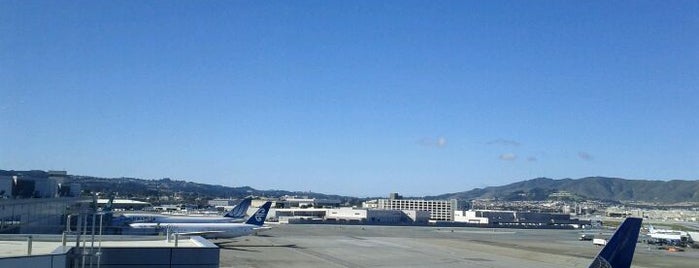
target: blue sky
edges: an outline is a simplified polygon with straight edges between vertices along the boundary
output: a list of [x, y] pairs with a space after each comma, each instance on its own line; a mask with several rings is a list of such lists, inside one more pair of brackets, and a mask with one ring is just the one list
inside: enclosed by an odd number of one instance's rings
[[4, 1], [0, 1], [0, 160], [0, 169], [59, 169], [74, 174], [110, 177], [169, 178], [224, 185], [372, 196], [396, 192], [416, 196], [468, 190], [477, 187], [500, 185], [536, 177], [575, 178], [600, 175], [637, 179], [699, 179], [699, 2], [695, 1], [153, 1]]

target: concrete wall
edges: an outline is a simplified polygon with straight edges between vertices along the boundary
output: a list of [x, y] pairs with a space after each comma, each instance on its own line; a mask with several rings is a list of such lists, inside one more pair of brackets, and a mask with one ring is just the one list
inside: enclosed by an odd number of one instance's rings
[[426, 223], [429, 221], [431, 214], [429, 211], [409, 210], [403, 210], [402, 212], [411, 220], [415, 223]]
[[94, 254], [89, 254], [84, 259], [77, 248], [71, 248], [66, 251], [61, 247], [55, 250], [53, 254], [0, 258], [0, 267], [26, 267], [57, 268], [80, 267], [86, 267], [95, 266], [99, 263], [102, 268], [146, 267], [151, 268], [169, 268], [173, 267], [182, 268], [215, 268], [219, 267], [220, 250], [216, 245], [200, 237], [192, 237], [193, 243], [202, 247], [103, 247], [99, 258]]
[[328, 209], [327, 213], [325, 217], [327, 219], [344, 220], [348, 220], [361, 221], [367, 219], [367, 210], [363, 209], [343, 208], [336, 209]]
[[0, 258], [0, 267], [31, 267], [54, 268], [64, 268], [68, 267], [67, 256], [62, 254], [60, 255], [51, 255], [29, 256], [18, 257]]
[[408, 217], [402, 211], [394, 210], [367, 210], [366, 219], [368, 223], [389, 223], [393, 224], [404, 223]]
[[100, 261], [100, 267], [106, 268], [139, 267], [148, 267], [152, 268], [159, 267], [186, 267], [209, 268], [219, 267], [219, 248], [102, 248], [103, 255]]
[[488, 218], [486, 217], [477, 217], [476, 215], [476, 211], [455, 211], [454, 221], [457, 222], [462, 222], [478, 224], [488, 224]]
[[337, 209], [328, 209], [328, 212], [325, 218], [329, 220], [359, 221], [371, 224], [376, 224], [380, 223], [385, 224], [395, 224], [418, 223], [427, 223], [431, 215], [429, 211], [403, 210], [389, 210], [367, 209], [339, 208]]
[[38, 197], [47, 198], [51, 198], [56, 196], [57, 190], [57, 183], [55, 180], [48, 178], [32, 178], [35, 182], [35, 190], [37, 193]]

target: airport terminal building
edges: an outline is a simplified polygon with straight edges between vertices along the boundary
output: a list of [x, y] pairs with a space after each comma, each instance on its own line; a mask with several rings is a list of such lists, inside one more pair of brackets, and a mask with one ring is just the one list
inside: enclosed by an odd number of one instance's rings
[[390, 210], [368, 209], [340, 208], [335, 209], [329, 209], [325, 217], [326, 220], [332, 220], [340, 222], [353, 222], [367, 224], [426, 224], [430, 216], [429, 211], [409, 210]]

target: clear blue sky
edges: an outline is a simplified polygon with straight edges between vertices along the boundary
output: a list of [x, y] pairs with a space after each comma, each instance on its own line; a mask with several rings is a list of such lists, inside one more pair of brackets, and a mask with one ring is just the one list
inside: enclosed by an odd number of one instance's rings
[[414, 196], [460, 191], [540, 177], [575, 178], [600, 175], [637, 179], [699, 179], [699, 1], [155, 1], [14, 1], [0, 0], [0, 169], [59, 169], [74, 174], [110, 177], [169, 178], [216, 184], [368, 196], [383, 195], [395, 191]]

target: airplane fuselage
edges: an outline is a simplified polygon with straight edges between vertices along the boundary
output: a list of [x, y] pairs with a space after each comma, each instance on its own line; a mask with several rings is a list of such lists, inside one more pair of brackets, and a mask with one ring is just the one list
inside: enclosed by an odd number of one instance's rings
[[240, 223], [164, 223], [160, 224], [156, 223], [135, 223], [130, 225], [130, 226], [135, 229], [170, 230], [170, 233], [178, 233], [184, 235], [198, 235], [207, 238], [230, 238], [250, 235], [256, 233], [259, 229], [265, 229], [255, 225]]
[[157, 223], [133, 223], [129, 224], [132, 230], [137, 232], [146, 231], [161, 231], [163, 230], [182, 235], [196, 235], [208, 238], [229, 238], [250, 235], [255, 233], [260, 230], [267, 229], [263, 225], [271, 206], [271, 202], [267, 202], [261, 207], [243, 223], [234, 223], [226, 222], [222, 223], [216, 222], [209, 222], [201, 223], [193, 222], [189, 223], [185, 222]]
[[244, 220], [239, 218], [239, 219], [227, 217], [219, 216], [173, 216], [158, 214], [147, 214], [121, 214], [131, 223], [230, 223], [241, 222]]

